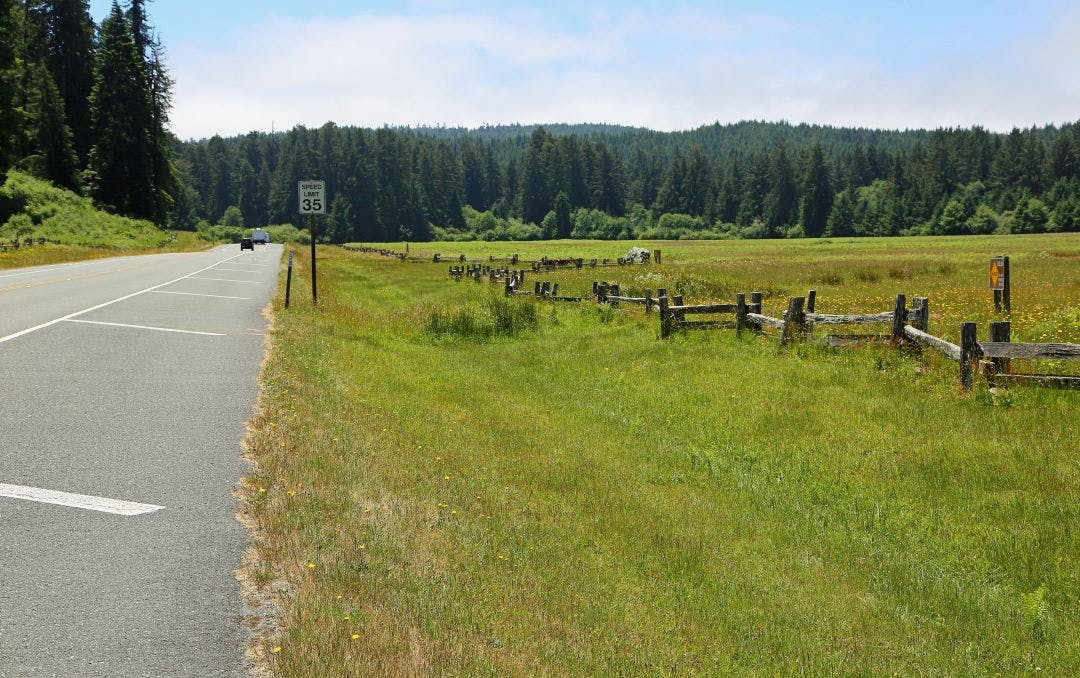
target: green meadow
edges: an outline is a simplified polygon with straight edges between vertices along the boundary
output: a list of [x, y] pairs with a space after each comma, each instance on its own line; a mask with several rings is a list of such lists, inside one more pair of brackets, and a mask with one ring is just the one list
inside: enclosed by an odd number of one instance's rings
[[[298, 247], [290, 309], [283, 309], [283, 269], [259, 409], [247, 441], [254, 468], [242, 492], [257, 544], [244, 577], [279, 604], [281, 632], [256, 641], [252, 651], [277, 676], [454, 675], [957, 675], [1073, 675], [1080, 667], [1080, 392], [1032, 388], [959, 390], [955, 364], [931, 353], [880, 345], [832, 350], [813, 340], [780, 350], [775, 333], [694, 332], [659, 341], [657, 318], [641, 309], [503, 298], [499, 285], [450, 280], [443, 264], [413, 263], [329, 247], [319, 249], [319, 305], [311, 305], [306, 249]], [[960, 322], [977, 320], [981, 339], [995, 316], [986, 278], [988, 257], [1008, 253], [1013, 271], [1013, 340], [1080, 342], [1080, 234], [996, 237], [643, 243], [663, 251], [663, 264], [526, 275], [587, 297], [593, 280], [618, 281], [630, 293], [665, 287], [692, 302], [731, 301], [736, 292], [764, 291], [766, 314], [779, 315], [789, 297], [816, 288], [820, 312], [887, 311], [896, 293], [930, 297], [930, 332], [956, 341]], [[617, 258], [635, 243], [559, 242], [410, 244], [416, 255]], [[1075, 373], [1075, 363], [1014, 363], [1015, 369]]]

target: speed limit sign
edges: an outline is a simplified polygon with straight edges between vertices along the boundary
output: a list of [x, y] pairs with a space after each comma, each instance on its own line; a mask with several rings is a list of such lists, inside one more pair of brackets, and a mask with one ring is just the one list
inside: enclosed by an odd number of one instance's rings
[[326, 209], [325, 182], [321, 180], [308, 180], [298, 182], [298, 205], [300, 214], [318, 214], [322, 215], [326, 213]]

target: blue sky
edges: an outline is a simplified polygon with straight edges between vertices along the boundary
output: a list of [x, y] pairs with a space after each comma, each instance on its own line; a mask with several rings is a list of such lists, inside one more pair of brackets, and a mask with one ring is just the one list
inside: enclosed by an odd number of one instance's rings
[[[684, 130], [708, 123], [755, 119], [893, 128], [983, 125], [995, 130], [1080, 120], [1080, 6], [1062, 0], [925, 2], [580, 2], [460, 2], [453, 0], [418, 0], [414, 2], [286, 2], [282, 0], [157, 0], [149, 4], [150, 15], [166, 47], [168, 64], [176, 81], [172, 127], [183, 139], [333, 122], [359, 125], [436, 124], [474, 126], [490, 123], [605, 122]], [[111, 2], [92, 0], [91, 12], [98, 21], [108, 13]]]

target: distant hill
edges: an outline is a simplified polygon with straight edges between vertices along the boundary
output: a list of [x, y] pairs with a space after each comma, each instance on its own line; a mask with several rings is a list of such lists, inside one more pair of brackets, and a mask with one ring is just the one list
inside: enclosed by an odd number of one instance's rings
[[924, 129], [894, 130], [837, 127], [783, 122], [741, 121], [723, 124], [716, 122], [690, 130], [666, 132], [640, 127], [600, 124], [574, 124], [490, 125], [477, 128], [449, 127], [400, 127], [395, 129], [405, 134], [451, 141], [465, 139], [487, 142], [509, 142], [513, 145], [523, 147], [529, 136], [538, 126], [554, 136], [575, 136], [604, 143], [617, 152], [624, 155], [633, 151], [666, 147], [685, 151], [699, 145], [711, 158], [746, 157], [781, 140], [796, 149], [820, 144], [828, 153], [839, 152], [859, 146], [873, 146], [887, 152], [910, 149], [927, 141], [932, 132]]

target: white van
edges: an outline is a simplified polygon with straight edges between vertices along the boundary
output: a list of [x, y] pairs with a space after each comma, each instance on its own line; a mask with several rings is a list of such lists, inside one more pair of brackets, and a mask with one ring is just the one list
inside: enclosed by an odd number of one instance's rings
[[251, 238], [254, 243], [269, 244], [271, 240], [269, 233], [264, 229], [257, 228], [253, 230]]

